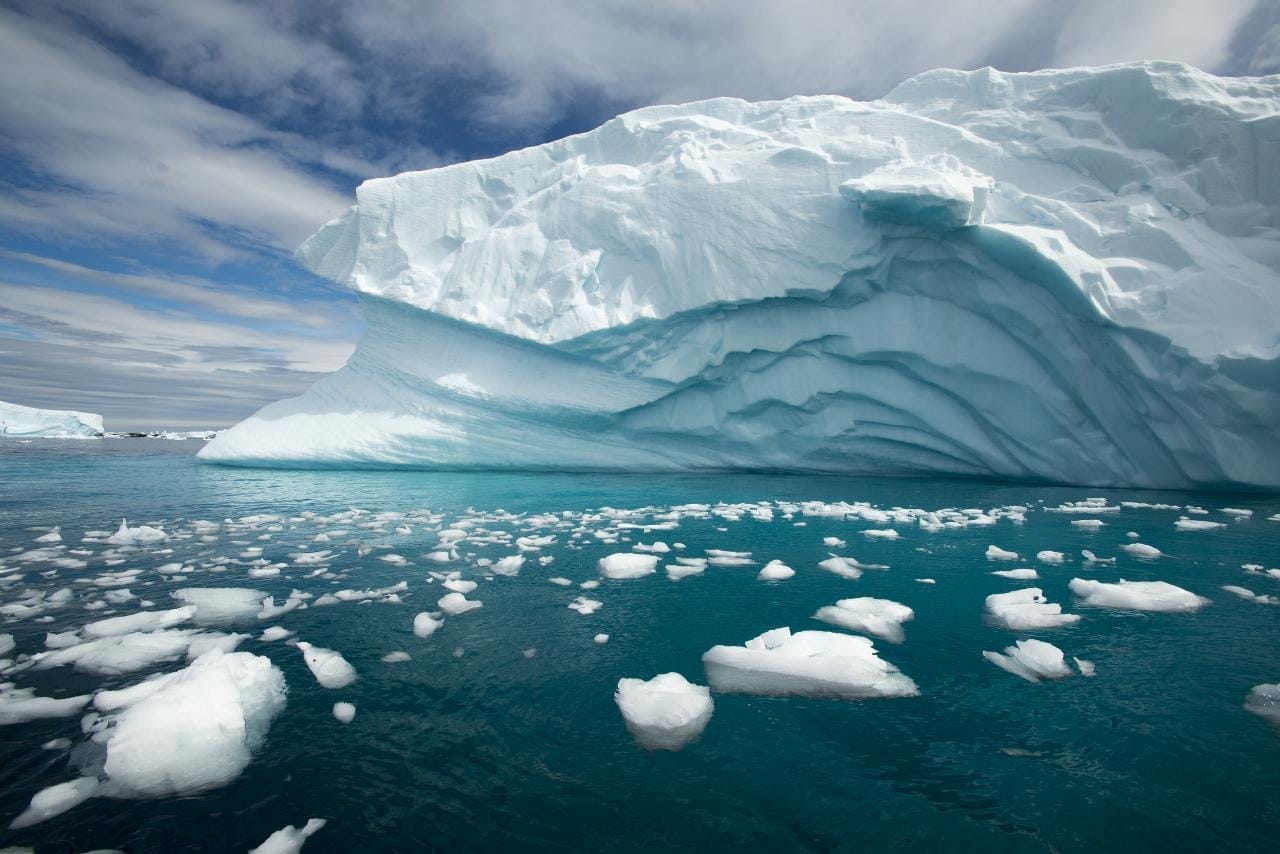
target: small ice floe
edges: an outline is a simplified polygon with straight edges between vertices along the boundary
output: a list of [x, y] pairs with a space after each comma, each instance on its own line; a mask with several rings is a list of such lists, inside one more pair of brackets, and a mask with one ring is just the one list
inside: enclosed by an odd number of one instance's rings
[[306, 642], [298, 642], [297, 647], [304, 657], [305, 662], [321, 686], [328, 689], [340, 689], [349, 685], [357, 679], [357, 674], [353, 666], [338, 651], [314, 646]]
[[483, 607], [483, 603], [479, 600], [468, 600], [463, 593], [452, 592], [438, 599], [437, 605], [446, 615], [455, 616]]
[[354, 719], [356, 712], [356, 707], [352, 704], [348, 702], [335, 702], [332, 708], [332, 715], [342, 724], [348, 724]]
[[50, 544], [63, 542], [59, 527], [54, 527], [48, 532], [33, 539], [33, 542], [45, 544], [46, 543]]
[[408, 566], [409, 562], [405, 556], [393, 553], [391, 554], [383, 555], [378, 558], [379, 560], [398, 567], [403, 567]]
[[207, 587], [203, 588], [185, 588], [172, 592], [171, 597], [195, 607], [196, 611], [192, 619], [199, 625], [218, 625], [255, 619], [262, 608], [266, 593], [255, 589]]
[[786, 626], [763, 633], [740, 646], [714, 645], [702, 658], [710, 686], [715, 692], [752, 694], [768, 696], [797, 696], [848, 699], [916, 696], [919, 692], [915, 683], [893, 665], [879, 658], [872, 641], [864, 637], [824, 631], [803, 631], [793, 634]]
[[410, 654], [403, 651], [393, 651], [382, 656], [380, 660], [384, 663], [400, 663], [411, 660]]
[[552, 577], [548, 579], [549, 582], [558, 586], [567, 587], [571, 586], [573, 582], [570, 579], [562, 577]]
[[1081, 674], [1086, 677], [1091, 677], [1095, 675], [1096, 671], [1096, 665], [1091, 661], [1081, 659], [1073, 656], [1073, 660]]
[[272, 619], [305, 606], [306, 600], [311, 599], [313, 594], [294, 589], [285, 602], [276, 606], [274, 597], [270, 596], [264, 598], [261, 602], [261, 608], [255, 616], [259, 620]]
[[285, 639], [293, 635], [295, 633], [279, 625], [269, 627], [263, 630], [258, 639], [265, 642], [273, 642]]
[[192, 660], [212, 648], [230, 653], [248, 635], [198, 631], [183, 629], [161, 629], [150, 632], [138, 632], [122, 635], [105, 637], [35, 654], [30, 659], [35, 670], [42, 670], [69, 665], [82, 672], [103, 676], [135, 672], [158, 663], [175, 659], [185, 655]]
[[1073, 520], [1069, 523], [1075, 527], [1086, 529], [1092, 529], [1096, 530], [1106, 525], [1102, 520], [1094, 519], [1080, 519], [1078, 520]]
[[593, 637], [593, 641], [597, 644], [604, 644], [608, 642], [610, 637], [608, 633], [598, 633]]
[[1155, 581], [1140, 582], [1121, 580], [1116, 583], [1107, 583], [1074, 577], [1069, 584], [1071, 591], [1081, 599], [1081, 604], [1099, 607], [1127, 610], [1161, 612], [1184, 612], [1197, 610], [1210, 603], [1210, 600], [1167, 582]]
[[35, 720], [70, 717], [80, 713], [92, 698], [89, 694], [64, 698], [38, 697], [33, 688], [16, 688], [10, 683], [0, 683], [0, 726], [24, 723]]
[[1161, 557], [1162, 553], [1159, 549], [1149, 545], [1135, 542], [1123, 544], [1119, 547], [1128, 554], [1137, 558], [1150, 560]]
[[430, 637], [437, 630], [442, 626], [444, 620], [438, 619], [428, 612], [421, 612], [415, 616], [413, 624], [413, 632], [417, 637], [425, 639]]
[[778, 560], [772, 560], [761, 569], [757, 576], [758, 580], [767, 581], [778, 581], [792, 578], [795, 574], [795, 570]]
[[28, 807], [9, 824], [9, 829], [20, 829], [34, 825], [53, 817], [58, 816], [97, 794], [100, 781], [94, 777], [81, 777], [76, 779], [44, 788], [33, 796]]
[[906, 639], [901, 623], [914, 619], [914, 613], [911, 608], [895, 601], [870, 597], [860, 597], [839, 600], [833, 605], [820, 607], [814, 614], [812, 618], [847, 629], [872, 635], [893, 643], [901, 643]]
[[1212, 530], [1227, 527], [1225, 523], [1209, 521], [1207, 520], [1191, 519], [1184, 516], [1174, 523], [1175, 528], [1180, 531], [1194, 532]]
[[1227, 507], [1221, 509], [1221, 513], [1240, 519], [1252, 518], [1254, 510], [1246, 509]]
[[599, 559], [598, 564], [599, 573], [606, 578], [616, 580], [622, 580], [638, 578], [654, 573], [659, 559], [656, 555], [649, 555], [626, 552], [614, 554]]
[[930, 585], [936, 585], [936, 579], [930, 578], [917, 578], [913, 580], [918, 583]]
[[706, 549], [708, 565], [728, 567], [749, 565], [755, 563], [751, 556], [751, 552], [732, 551], [717, 549]]
[[985, 553], [988, 560], [1014, 561], [1021, 559], [1018, 553], [1006, 550], [995, 545], [989, 545]]
[[195, 615], [196, 609], [193, 605], [180, 608], [162, 611], [146, 611], [124, 616], [109, 618], [88, 623], [83, 627], [82, 632], [86, 640], [168, 628], [185, 622]]
[[657, 554], [664, 554], [670, 552], [670, 548], [667, 543], [660, 541], [656, 541], [652, 544], [636, 543], [631, 547], [637, 552]]
[[1244, 708], [1248, 711], [1264, 718], [1274, 725], [1280, 728], [1280, 683], [1264, 684], [1254, 686], [1245, 700]]
[[1086, 565], [1113, 565], [1117, 562], [1115, 557], [1105, 558], [1100, 558], [1093, 551], [1083, 549], [1081, 553], [1085, 560]]
[[872, 539], [883, 539], [894, 540], [900, 538], [900, 534], [894, 529], [867, 529], [862, 531], [863, 535]]
[[465, 594], [473, 592], [479, 585], [474, 581], [457, 578], [446, 579], [442, 584], [444, 588], [450, 591]]
[[986, 651], [982, 653], [983, 657], [1002, 669], [1027, 681], [1036, 683], [1046, 679], [1051, 680], [1061, 679], [1071, 675], [1072, 671], [1065, 661], [1064, 652], [1054, 645], [1037, 639], [1020, 640], [1013, 646], [1008, 647], [1001, 653]]
[[248, 854], [300, 854], [307, 839], [320, 830], [328, 823], [325, 819], [312, 818], [300, 829], [289, 825], [271, 834], [263, 843], [251, 850]]
[[506, 576], [517, 576], [527, 560], [523, 555], [518, 554], [504, 557], [496, 561], [490, 566], [490, 570], [497, 575]]
[[1040, 588], [1027, 588], [1006, 593], [989, 595], [986, 599], [985, 608], [992, 622], [1001, 627], [1015, 631], [1050, 628], [1074, 624], [1082, 618], [1078, 615], [1062, 613], [1061, 605], [1048, 602]]
[[123, 520], [115, 533], [105, 539], [106, 543], [117, 546], [128, 545], [138, 545], [158, 542], [168, 539], [168, 535], [163, 529], [143, 525], [131, 528], [127, 525], [127, 520]]
[[887, 566], [874, 564], [863, 564], [854, 558], [832, 554], [829, 558], [817, 563], [820, 568], [846, 579], [855, 580], [861, 578], [864, 570], [880, 570], [887, 569]]
[[1246, 600], [1255, 602], [1259, 604], [1276, 605], [1280, 605], [1280, 597], [1272, 595], [1259, 595], [1248, 589], [1237, 585], [1224, 585], [1221, 589]]
[[700, 736], [713, 714], [714, 706], [708, 687], [691, 684], [679, 673], [671, 672], [656, 676], [649, 680], [625, 678], [619, 680], [615, 694], [615, 699], [628, 730], [639, 745], [649, 750], [678, 751]]
[[597, 589], [600, 585], [600, 581], [596, 578], [581, 582], [578, 586], [582, 589], [587, 590], [592, 590]]
[[1014, 580], [1026, 581], [1029, 580], [1037, 580], [1039, 577], [1038, 571], [1032, 568], [1017, 568], [1019, 569], [1001, 570], [992, 571], [990, 574]]
[[1057, 564], [1062, 564], [1065, 560], [1065, 553], [1059, 551], [1047, 550], [1037, 552], [1036, 559], [1042, 563]]
[[603, 603], [600, 601], [579, 596], [567, 605], [568, 608], [577, 612], [582, 615], [588, 615], [592, 614], [601, 608]]
[[823, 540], [823, 545], [828, 548], [843, 548], [847, 545], [845, 541], [836, 537], [825, 537]]

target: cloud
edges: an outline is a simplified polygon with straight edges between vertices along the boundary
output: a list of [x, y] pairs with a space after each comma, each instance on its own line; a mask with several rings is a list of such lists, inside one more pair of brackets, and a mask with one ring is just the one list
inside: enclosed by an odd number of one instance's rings
[[146, 308], [109, 296], [0, 282], [0, 384], [10, 402], [103, 412], [121, 427], [220, 426], [243, 417], [268, 401], [298, 393], [317, 378], [342, 366], [352, 349], [358, 330], [349, 327], [306, 336], [285, 325], [248, 325], [202, 317], [171, 309]]

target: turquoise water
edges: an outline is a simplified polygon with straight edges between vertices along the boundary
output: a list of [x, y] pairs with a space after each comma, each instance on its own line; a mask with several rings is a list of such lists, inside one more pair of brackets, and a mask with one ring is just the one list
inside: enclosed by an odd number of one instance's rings
[[[1245, 601], [1219, 589], [1226, 583], [1280, 595], [1280, 580], [1243, 573], [1242, 564], [1280, 565], [1280, 499], [1273, 496], [1137, 492], [949, 481], [755, 476], [643, 476], [254, 471], [199, 465], [191, 457], [198, 443], [126, 441], [0, 444], [0, 557], [33, 546], [31, 526], [59, 525], [70, 548], [85, 529], [115, 529], [122, 517], [175, 530], [191, 520], [308, 512], [433, 510], [452, 520], [468, 510], [537, 513], [725, 502], [864, 501], [883, 507], [982, 508], [1027, 505], [1026, 520], [930, 533], [902, 524], [897, 542], [864, 538], [867, 522], [818, 517], [682, 519], [677, 530], [633, 534], [635, 541], [685, 542], [687, 556], [712, 548], [750, 551], [761, 563], [778, 557], [798, 571], [794, 579], [769, 585], [754, 578], [759, 567], [715, 567], [674, 584], [661, 573], [588, 592], [605, 606], [588, 617], [564, 607], [583, 590], [549, 585], [547, 577], [596, 578], [596, 560], [631, 544], [552, 545], [553, 565], [526, 564], [520, 575], [479, 582], [483, 609], [452, 618], [430, 639], [415, 638], [410, 625], [445, 591], [426, 581], [435, 533], [420, 526], [407, 535], [361, 529], [333, 544], [340, 579], [320, 579], [290, 567], [278, 578], [249, 579], [239, 565], [226, 573], [166, 582], [150, 570], [208, 548], [234, 556], [241, 546], [170, 541], [173, 556], [140, 551], [120, 567], [146, 570], [132, 589], [166, 608], [171, 588], [235, 584], [283, 597], [296, 587], [315, 593], [409, 582], [403, 604], [344, 604], [295, 611], [274, 620], [314, 644], [342, 651], [361, 679], [340, 692], [320, 688], [293, 647], [249, 639], [239, 649], [271, 657], [288, 679], [289, 701], [247, 770], [229, 785], [200, 795], [160, 800], [93, 799], [25, 831], [0, 831], [0, 844], [64, 852], [116, 847], [131, 852], [245, 851], [284, 825], [328, 819], [304, 851], [768, 850], [1274, 851], [1280, 823], [1280, 732], [1241, 707], [1252, 685], [1280, 680], [1280, 608]], [[894, 599], [916, 609], [901, 646], [877, 641], [877, 650], [919, 684], [921, 697], [857, 702], [717, 695], [714, 717], [700, 739], [677, 753], [648, 753], [634, 744], [611, 697], [618, 678], [674, 671], [705, 685], [700, 655], [715, 644], [738, 644], [773, 627], [832, 629], [809, 618], [818, 607], [852, 595]], [[52, 738], [83, 740], [76, 717], [0, 727], [0, 816], [7, 824], [40, 788], [72, 778], [67, 751], [39, 749]], [[1074, 577], [1169, 581], [1214, 600], [1195, 614], [1146, 614], [1082, 607], [1066, 587]], [[1023, 586], [987, 573], [1012, 566], [1037, 566], [1047, 598], [1084, 619], [1068, 628], [1016, 634], [983, 621], [984, 597]], [[74, 587], [78, 601], [50, 613], [54, 621], [0, 623], [25, 653], [42, 649], [44, 636], [109, 614], [82, 610], [94, 591], [74, 581], [101, 571], [91, 567], [45, 576], [28, 564], [21, 585], [0, 586], [0, 603], [26, 588]], [[990, 665], [980, 653], [1037, 636], [1097, 665], [1097, 675], [1032, 685]], [[1070, 526], [1071, 516], [1042, 509], [1087, 497], [1205, 507], [1226, 529], [1183, 534], [1172, 527], [1179, 511], [1125, 508], [1096, 533]], [[182, 665], [172, 662], [126, 676], [99, 678], [63, 668], [8, 677], [53, 696], [127, 685]], [[846, 554], [892, 567], [851, 582], [816, 568], [826, 535], [847, 540]], [[301, 519], [262, 543], [268, 561], [308, 547], [318, 529]], [[991, 543], [1027, 556], [1048, 548], [1068, 553], [1066, 564], [992, 564], [983, 555]], [[1166, 554], [1143, 562], [1117, 549], [1131, 530]], [[1118, 557], [1116, 567], [1082, 568], [1080, 549]], [[329, 712], [339, 698], [358, 706], [355, 722], [343, 727]], [[1227, 506], [1254, 510], [1253, 518], [1236, 522], [1218, 511]], [[471, 549], [494, 560], [515, 550], [501, 546]], [[409, 663], [381, 663], [392, 649], [411, 653]], [[391, 551], [409, 558], [406, 568], [377, 560]], [[348, 539], [373, 548], [361, 557]]]

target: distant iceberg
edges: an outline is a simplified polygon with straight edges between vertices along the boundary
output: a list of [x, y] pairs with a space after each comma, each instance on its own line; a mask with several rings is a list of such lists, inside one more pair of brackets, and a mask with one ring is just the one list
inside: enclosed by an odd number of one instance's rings
[[347, 366], [298, 397], [268, 406], [200, 450], [205, 460], [246, 465], [642, 470], [737, 469], [976, 476], [1110, 486], [1280, 488], [1280, 77], [1220, 78], [1177, 63], [1146, 63], [1028, 73], [936, 70], [911, 78], [878, 102], [823, 95], [760, 103], [724, 99], [635, 110], [586, 133], [498, 157], [365, 182], [353, 208], [311, 237], [298, 252], [304, 265], [360, 294], [368, 331]]
[[44, 410], [0, 401], [0, 437], [35, 438], [95, 438], [103, 435], [104, 429], [102, 415], [66, 410]]

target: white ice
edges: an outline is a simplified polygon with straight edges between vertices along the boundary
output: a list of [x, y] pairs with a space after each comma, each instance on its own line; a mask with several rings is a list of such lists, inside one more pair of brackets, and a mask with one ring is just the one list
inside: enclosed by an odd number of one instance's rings
[[1210, 600], [1175, 585], [1161, 581], [1127, 581], [1122, 579], [1115, 584], [1080, 578], [1073, 578], [1069, 584], [1071, 591], [1081, 599], [1081, 604], [1092, 606], [1126, 610], [1164, 612], [1184, 612], [1197, 610], [1209, 604]]
[[895, 601], [870, 597], [860, 597], [839, 600], [833, 605], [820, 607], [814, 614], [814, 618], [850, 630], [870, 634], [893, 643], [902, 643], [906, 638], [901, 623], [914, 619], [914, 613], [911, 608]]
[[701, 735], [712, 715], [714, 707], [708, 687], [691, 684], [679, 673], [672, 672], [658, 675], [649, 680], [634, 678], [623, 678], [618, 681], [615, 699], [628, 729], [638, 744], [649, 750], [678, 751]]

